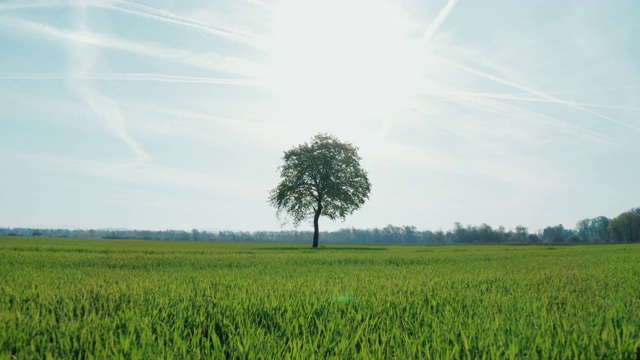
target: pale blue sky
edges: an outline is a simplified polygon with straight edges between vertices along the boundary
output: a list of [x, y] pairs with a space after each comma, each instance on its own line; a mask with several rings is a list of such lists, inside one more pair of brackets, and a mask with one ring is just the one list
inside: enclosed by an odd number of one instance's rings
[[420, 229], [450, 229], [454, 223], [514, 227], [520, 223], [533, 231], [548, 225], [574, 226], [579, 219], [603, 215], [612, 217], [640, 204], [640, 1], [497, 1], [491, 0], [427, 1], [261, 1], [28, 1], [0, 0], [0, 226], [159, 229], [215, 228], [252, 231], [281, 229], [267, 201], [268, 192], [277, 182], [282, 152], [322, 131], [358, 145], [373, 186], [370, 202], [344, 222], [321, 221], [321, 229], [382, 227], [388, 224], [416, 226]]

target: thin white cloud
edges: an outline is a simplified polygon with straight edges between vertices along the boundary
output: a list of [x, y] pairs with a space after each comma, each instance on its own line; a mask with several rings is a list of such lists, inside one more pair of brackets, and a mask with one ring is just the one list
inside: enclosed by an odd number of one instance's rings
[[250, 118], [236, 118], [216, 115], [195, 110], [145, 105], [138, 102], [122, 102], [121, 106], [131, 117], [131, 128], [145, 133], [173, 137], [180, 137], [192, 139], [202, 144], [212, 144], [212, 139], [217, 139], [218, 145], [224, 143], [228, 146], [235, 146], [239, 143], [245, 143], [263, 150], [282, 150], [285, 143], [293, 145], [301, 139], [309, 136], [309, 128], [293, 126], [279, 122], [277, 115], [260, 113]]
[[212, 52], [206, 53], [195, 53], [189, 50], [173, 48], [153, 43], [142, 43], [111, 36], [107, 36], [87, 31], [78, 31], [66, 30], [43, 24], [12, 17], [0, 17], [0, 26], [8, 27], [45, 37], [52, 40], [62, 41], [74, 44], [86, 45], [117, 50], [145, 56], [160, 60], [174, 62], [210, 70], [251, 77], [259, 77], [263, 72], [261, 66], [255, 63], [242, 59], [220, 55]]
[[[272, 122], [264, 121], [254, 121], [220, 116], [194, 111], [182, 110], [156, 106], [152, 107], [136, 104], [124, 105], [130, 111], [140, 112], [138, 119], [141, 123], [145, 119], [151, 119], [145, 130], [153, 132], [162, 132], [175, 135], [184, 135], [204, 140], [208, 140], [220, 127], [228, 129], [244, 138], [251, 137], [253, 142], [258, 142], [275, 146], [281, 146], [281, 139], [283, 134], [287, 133], [287, 129]], [[168, 123], [158, 123], [158, 117], [173, 120]]]
[[248, 3], [252, 4], [261, 8], [268, 11], [275, 11], [275, 6], [271, 4], [269, 4], [263, 1], [259, 0], [244, 0]]
[[162, 74], [142, 73], [85, 73], [81, 74], [55, 73], [17, 73], [13, 74], [0, 74], [0, 79], [17, 80], [93, 80], [116, 81], [146, 81], [176, 83], [191, 83], [221, 85], [261, 87], [262, 83], [256, 80], [250, 79], [219, 78], [201, 77], [194, 77]]
[[[225, 178], [216, 175], [184, 170], [167, 167], [144, 164], [134, 167], [121, 168], [117, 164], [110, 167], [98, 167], [102, 164], [96, 164], [99, 166], [93, 169], [94, 175], [103, 176], [107, 176], [121, 183], [137, 183], [147, 185], [151, 184], [168, 188], [182, 188], [182, 189], [212, 192], [217, 191], [231, 192], [243, 194], [253, 194], [252, 196], [263, 194], [261, 187], [256, 184], [243, 182], [236, 179]], [[118, 171], [112, 171], [117, 168]]]
[[428, 149], [422, 146], [409, 145], [396, 143], [387, 141], [382, 143], [372, 140], [363, 142], [360, 146], [364, 149], [363, 154], [365, 154], [374, 161], [380, 162], [380, 165], [387, 167], [391, 165], [403, 164], [418, 168], [427, 168], [445, 172], [455, 172], [455, 160], [448, 154], [436, 149]]
[[[489, 177], [528, 191], [538, 191], [554, 189], [565, 185], [560, 174], [549, 175], [539, 171], [545, 166], [537, 160], [494, 150], [478, 146], [476, 134], [458, 132], [459, 135], [469, 138], [469, 144], [474, 144], [473, 149], [461, 156], [435, 148], [394, 143], [390, 142], [378, 143], [362, 143], [362, 154], [382, 168], [389, 168], [400, 164], [409, 166], [417, 172], [427, 169], [455, 175], [461, 177]], [[536, 164], [533, 168], [530, 164]], [[487, 155], [487, 150], [491, 156]]]
[[458, 1], [459, 0], [448, 0], [447, 4], [445, 5], [436, 17], [431, 23], [428, 27], [424, 34], [422, 38], [422, 46], [427, 47], [431, 40], [436, 33], [449, 16], [453, 10]]
[[262, 189], [255, 183], [244, 182], [214, 174], [176, 169], [163, 166], [152, 165], [148, 163], [141, 163], [136, 166], [128, 166], [116, 161], [100, 161], [52, 155], [48, 154], [31, 152], [22, 152], [0, 149], [0, 155], [4, 158], [10, 158], [37, 163], [41, 166], [45, 164], [55, 167], [56, 169], [93, 176], [103, 179], [109, 179], [119, 183], [151, 185], [167, 188], [176, 188], [208, 192], [219, 191], [225, 192], [229, 191], [246, 194], [263, 194]]

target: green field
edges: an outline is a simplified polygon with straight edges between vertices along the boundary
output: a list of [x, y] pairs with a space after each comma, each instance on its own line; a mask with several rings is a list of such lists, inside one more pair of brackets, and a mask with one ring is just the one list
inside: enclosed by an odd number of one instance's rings
[[441, 246], [437, 247], [365, 246], [329, 246], [314, 250], [306, 246], [134, 241], [0, 238], [0, 358], [285, 358], [399, 358], [517, 358], [540, 359], [595, 358], [636, 359], [640, 345], [640, 245], [549, 246]]

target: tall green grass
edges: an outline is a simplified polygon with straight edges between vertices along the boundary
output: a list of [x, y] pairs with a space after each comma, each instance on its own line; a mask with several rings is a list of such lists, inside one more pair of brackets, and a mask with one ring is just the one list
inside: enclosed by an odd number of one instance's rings
[[535, 359], [598, 358], [635, 359], [640, 345], [640, 246], [509, 247], [503, 246], [387, 247], [332, 246], [313, 250], [305, 246], [146, 242], [142, 241], [72, 240], [0, 238], [0, 358], [300, 358], [311, 359], [340, 358], [524, 358]]

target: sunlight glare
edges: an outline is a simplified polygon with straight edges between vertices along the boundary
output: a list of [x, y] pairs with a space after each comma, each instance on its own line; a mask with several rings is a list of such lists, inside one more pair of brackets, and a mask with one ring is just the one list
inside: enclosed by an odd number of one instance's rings
[[385, 121], [401, 110], [410, 94], [415, 93], [420, 51], [420, 25], [415, 23], [394, 3], [375, 1], [285, 1], [278, 4], [273, 33], [272, 72], [268, 81], [290, 123], [321, 124], [321, 131], [362, 131], [365, 125], [369, 131], [378, 131]]

